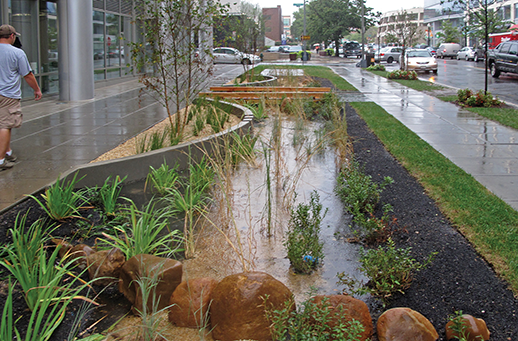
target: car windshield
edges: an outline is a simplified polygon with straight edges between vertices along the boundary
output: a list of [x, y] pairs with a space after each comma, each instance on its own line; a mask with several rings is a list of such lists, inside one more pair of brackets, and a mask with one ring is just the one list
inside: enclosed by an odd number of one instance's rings
[[409, 51], [407, 54], [407, 55], [409, 58], [416, 57], [431, 57], [430, 53], [427, 51]]
[[383, 48], [379, 51], [382, 52], [387, 52], [391, 50], [391, 48], [390, 47], [387, 47]]

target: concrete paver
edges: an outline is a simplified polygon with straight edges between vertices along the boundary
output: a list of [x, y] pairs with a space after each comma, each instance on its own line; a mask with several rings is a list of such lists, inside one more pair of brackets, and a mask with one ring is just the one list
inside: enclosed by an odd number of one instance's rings
[[453, 104], [444, 102], [432, 96], [410, 89], [364, 70], [352, 67], [332, 66], [333, 70], [344, 78], [366, 96], [369, 101], [373, 101], [383, 108], [430, 145], [472, 176], [483, 185], [514, 208], [518, 210], [518, 131], [504, 126], [462, 109]]

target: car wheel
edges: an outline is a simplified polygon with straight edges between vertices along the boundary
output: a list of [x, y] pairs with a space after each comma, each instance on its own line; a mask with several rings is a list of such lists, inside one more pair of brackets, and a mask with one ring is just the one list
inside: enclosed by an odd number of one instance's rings
[[470, 61], [468, 60], [470, 59], [468, 55], [466, 55], [465, 58], [466, 61]]
[[496, 63], [492, 63], [490, 66], [490, 72], [492, 76], [492, 77], [497, 78], [499, 77], [500, 73], [500, 72], [497, 68]]
[[242, 62], [243, 65], [249, 65], [250, 64], [250, 60], [248, 59], [243, 59]]
[[389, 64], [392, 63], [394, 59], [391, 57], [390, 56], [387, 60], [387, 64], [388, 62]]
[[435, 74], [437, 74], [437, 69], [431, 71]]

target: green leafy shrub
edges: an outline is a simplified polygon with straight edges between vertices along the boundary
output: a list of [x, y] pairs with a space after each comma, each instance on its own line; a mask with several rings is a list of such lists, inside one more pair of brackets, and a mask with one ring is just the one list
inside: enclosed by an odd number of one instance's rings
[[465, 103], [467, 99], [473, 95], [473, 91], [468, 88], [464, 89], [459, 89], [457, 92], [457, 98], [460, 103]]
[[367, 284], [358, 286], [358, 282], [344, 273], [338, 273], [339, 283], [346, 285], [345, 291], [356, 294], [364, 294], [369, 293], [374, 296], [379, 297], [384, 303], [397, 292], [402, 293], [409, 287], [412, 281], [414, 273], [423, 269], [431, 263], [437, 253], [432, 253], [425, 262], [420, 263], [411, 257], [411, 248], [396, 248], [393, 240], [389, 238], [386, 248], [380, 246], [376, 249], [372, 249], [365, 251], [365, 249], [360, 249], [360, 261], [361, 265], [359, 270], [370, 279]]
[[468, 88], [466, 89], [459, 89], [457, 93], [457, 100], [459, 104], [468, 106], [473, 107], [492, 107], [499, 106], [503, 103], [497, 97], [493, 98], [492, 94], [490, 92], [484, 93], [483, 89], [475, 93]]
[[[353, 341], [361, 340], [361, 335], [364, 331], [364, 327], [358, 320], [348, 321], [344, 321], [341, 312], [338, 310], [333, 313], [328, 304], [324, 300], [322, 305], [314, 304], [311, 298], [299, 304], [298, 309], [294, 309], [294, 301], [292, 300], [285, 302], [285, 308], [273, 311], [266, 309], [266, 316], [271, 325], [271, 333], [274, 341], [280, 340], [303, 341], [325, 341], [330, 340]], [[333, 328], [329, 328], [329, 323], [332, 321], [340, 321], [340, 324]], [[266, 296], [264, 305], [267, 306], [268, 299]]]
[[323, 206], [319, 201], [319, 196], [317, 192], [313, 190], [309, 204], [299, 203], [295, 209], [291, 208], [289, 226], [286, 239], [283, 244], [287, 248], [288, 258], [296, 273], [309, 273], [314, 269], [322, 262], [324, 257], [323, 248], [323, 242], [321, 242], [319, 235], [322, 221], [327, 212], [327, 209], [322, 213]]
[[387, 77], [390, 79], [394, 79], [413, 80], [417, 80], [417, 74], [415, 71], [395, 70], [393, 71], [388, 73]]
[[372, 71], [386, 71], [386, 69], [384, 65], [380, 64], [375, 64], [370, 66], [365, 70]]
[[337, 184], [335, 188], [335, 192], [341, 199], [350, 213], [361, 212], [365, 213], [372, 210], [368, 210], [368, 206], [374, 207], [379, 202], [379, 198], [381, 193], [385, 187], [393, 182], [392, 178], [388, 177], [385, 177], [382, 183], [378, 184], [373, 181], [371, 176], [364, 174], [363, 169], [356, 160], [352, 160], [348, 166], [342, 168], [337, 179]]

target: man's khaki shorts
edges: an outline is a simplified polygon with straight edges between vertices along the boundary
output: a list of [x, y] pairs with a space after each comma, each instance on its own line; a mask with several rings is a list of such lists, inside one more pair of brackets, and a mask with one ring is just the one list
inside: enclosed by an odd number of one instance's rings
[[21, 100], [19, 99], [14, 99], [6, 97], [0, 95], [0, 129], [7, 129], [16, 128], [20, 127], [22, 123]]

